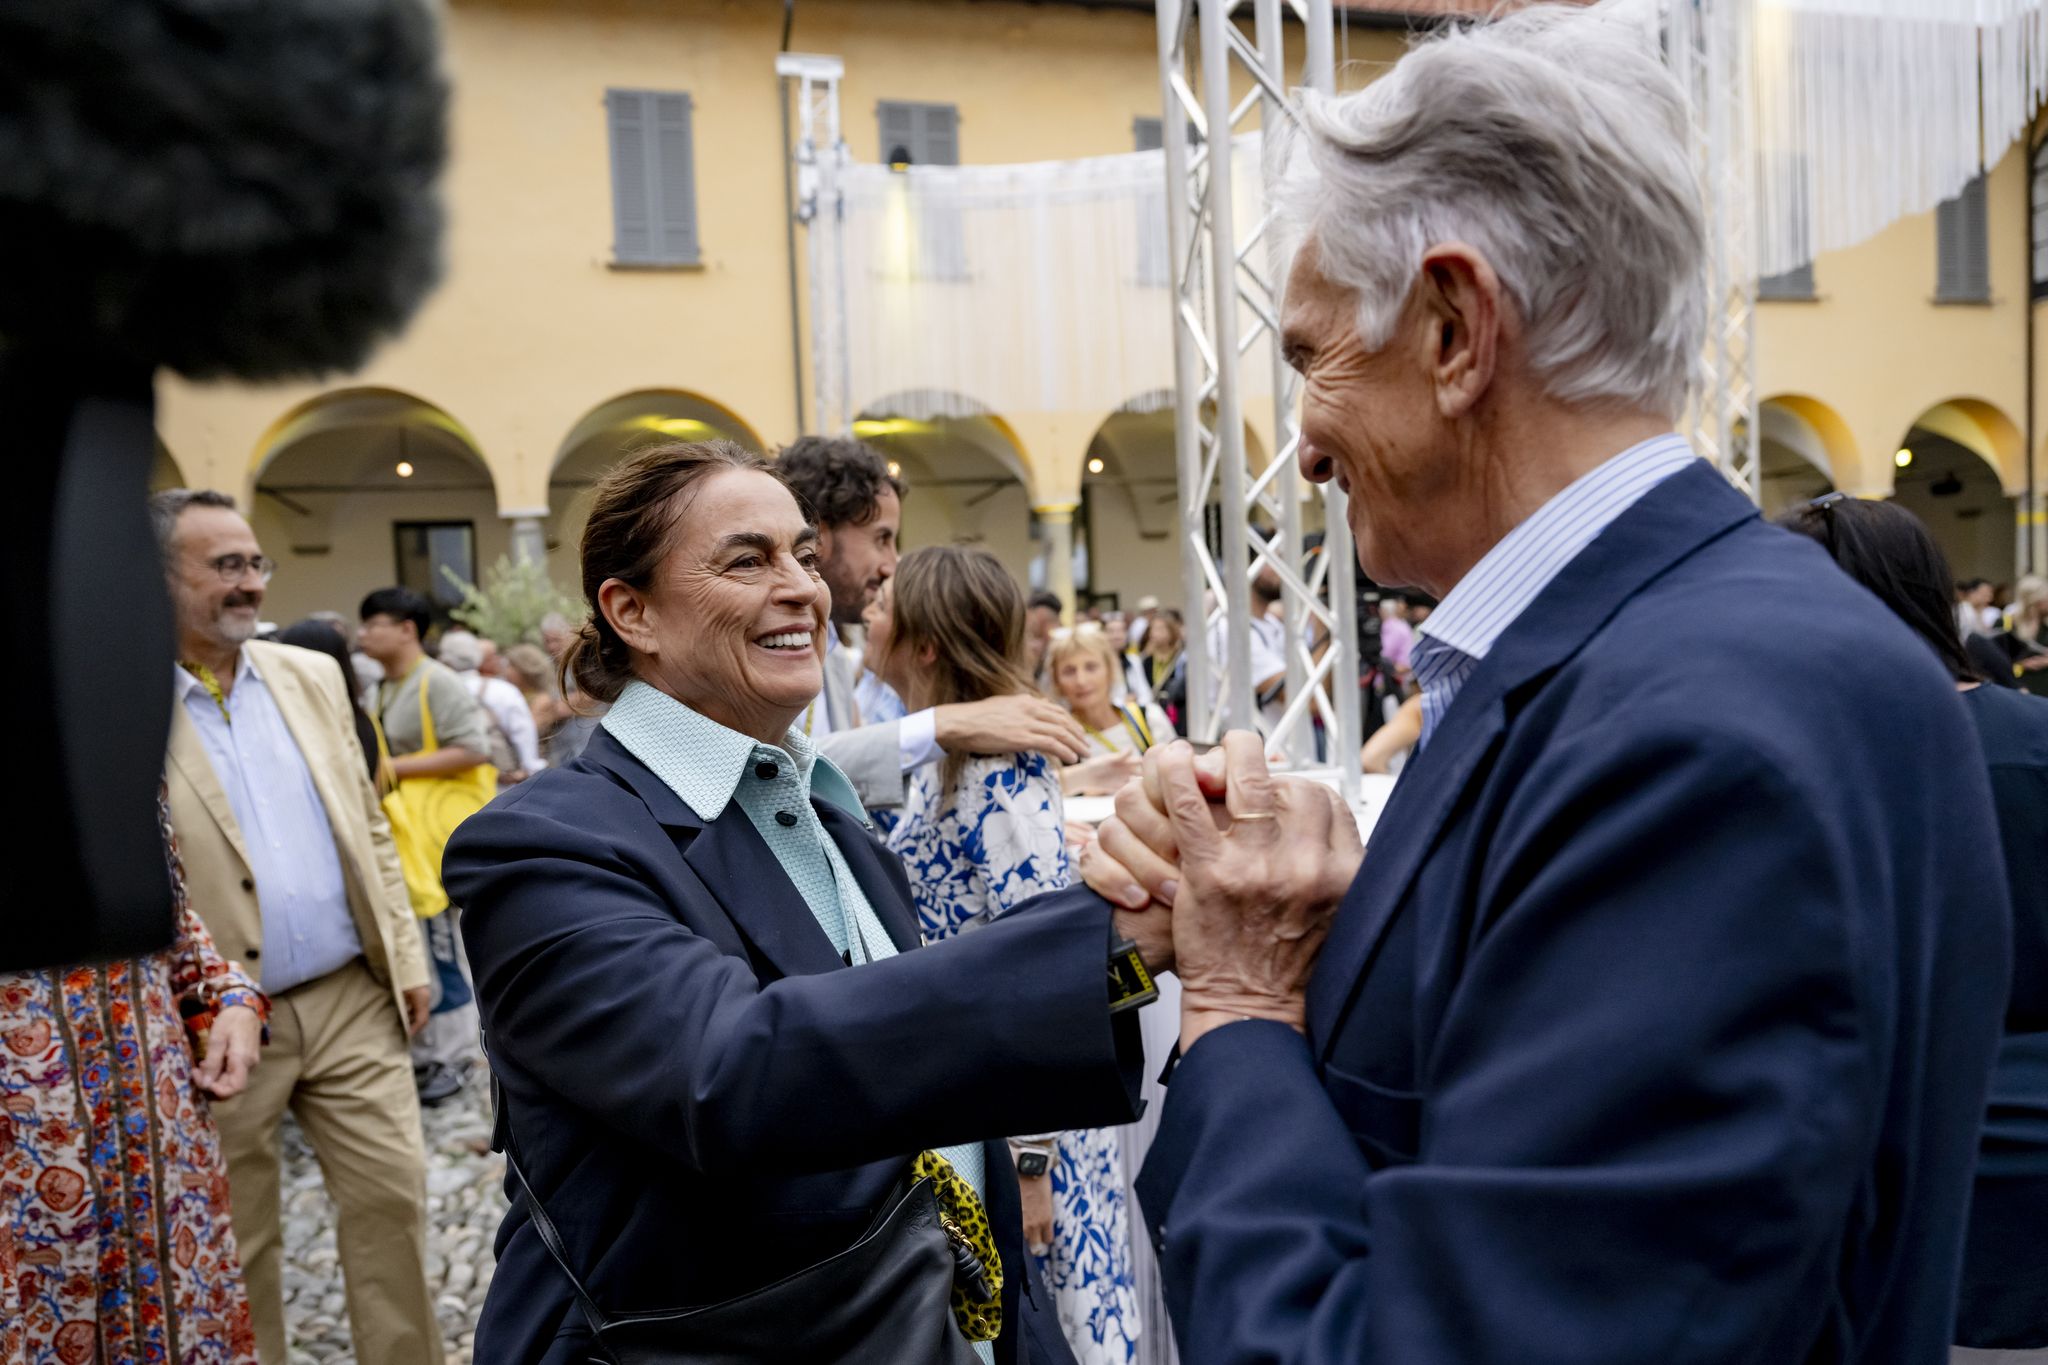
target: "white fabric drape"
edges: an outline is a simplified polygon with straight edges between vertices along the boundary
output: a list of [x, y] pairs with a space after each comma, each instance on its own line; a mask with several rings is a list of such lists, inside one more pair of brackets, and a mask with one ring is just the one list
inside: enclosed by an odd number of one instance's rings
[[[1172, 405], [1172, 264], [1167, 255], [1164, 154], [1157, 150], [1071, 161], [958, 167], [848, 165], [840, 174], [845, 193], [845, 360], [852, 411], [919, 418], [995, 413], [1148, 411]], [[1239, 138], [1233, 148], [1235, 211], [1248, 223], [1262, 211], [1257, 139]], [[1247, 364], [1245, 379], [1269, 393], [1269, 367]]]
[[1754, 81], [1758, 166], [1758, 272], [1767, 276], [1799, 267], [1819, 254], [1863, 241], [1900, 218], [1928, 211], [1958, 192], [2024, 134], [2048, 87], [2048, 25], [2044, 25], [2041, 0], [1752, 0], [1756, 7]]
[[[956, 167], [844, 165], [844, 291], [827, 287], [819, 300], [819, 360], [844, 381], [846, 412], [925, 418], [1023, 412], [1071, 413], [1168, 407], [1173, 376], [1171, 277], [1166, 239], [1163, 153], [1151, 151], [1055, 162]], [[1664, 10], [1667, 34], [1680, 34], [1719, 4], [1751, 7], [1755, 159], [1755, 274], [1781, 274], [1951, 198], [2024, 133], [2048, 86], [2048, 27], [2040, 0], [1643, 0]], [[1256, 132], [1233, 141], [1233, 180], [1240, 231], [1263, 211]], [[1247, 400], [1271, 393], [1264, 341], [1240, 368]]]

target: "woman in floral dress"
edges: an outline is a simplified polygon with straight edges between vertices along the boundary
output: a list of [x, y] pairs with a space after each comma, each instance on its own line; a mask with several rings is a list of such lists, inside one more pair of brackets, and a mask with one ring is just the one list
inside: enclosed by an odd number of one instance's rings
[[[0, 973], [0, 1365], [70, 1365], [163, 1362], [167, 1365], [256, 1365], [257, 1358], [237, 1253], [229, 1225], [227, 1180], [205, 1094], [225, 1099], [243, 1086], [269, 1006], [247, 975], [219, 956], [187, 897], [162, 800], [159, 805], [175, 900], [176, 936], [170, 947], [145, 957], [90, 966]], [[189, 1025], [205, 1029], [207, 1058], [197, 1061]]]
[[[1067, 886], [1070, 877], [1058, 765], [1040, 753], [982, 757], [949, 756], [915, 771], [887, 842], [903, 861], [927, 941], [971, 930], [1033, 896]], [[906, 556], [866, 612], [869, 666], [914, 709], [1034, 690], [1023, 664], [1024, 597], [993, 555], [961, 547], [928, 547]], [[1130, 1365], [1139, 1331], [1131, 1268], [1127, 1193], [1116, 1132], [1104, 1129], [1058, 1133], [1049, 1191], [1053, 1237], [1042, 1270], [1055, 1295], [1061, 1326], [1081, 1365]], [[1021, 1181], [1027, 1230], [1048, 1194], [1040, 1179]]]

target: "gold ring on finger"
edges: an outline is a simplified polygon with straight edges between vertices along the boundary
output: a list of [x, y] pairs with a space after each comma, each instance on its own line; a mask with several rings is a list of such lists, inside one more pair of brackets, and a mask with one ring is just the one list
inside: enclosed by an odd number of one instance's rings
[[1235, 814], [1231, 816], [1233, 823], [1241, 823], [1255, 821], [1273, 820], [1277, 818], [1275, 812], [1248, 812], [1250, 813]]

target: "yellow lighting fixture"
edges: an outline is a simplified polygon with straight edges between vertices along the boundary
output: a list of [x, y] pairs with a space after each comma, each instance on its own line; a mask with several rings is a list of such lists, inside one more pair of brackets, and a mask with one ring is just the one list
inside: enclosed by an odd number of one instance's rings
[[893, 478], [901, 477], [901, 466], [899, 462], [891, 460], [887, 464], [888, 473]]
[[899, 418], [883, 418], [879, 419], [858, 419], [852, 425], [853, 435], [863, 439], [873, 439], [878, 437], [922, 434], [935, 430], [930, 423], [913, 419]]
[[408, 461], [400, 460], [394, 469], [399, 478], [411, 478], [415, 472], [414, 466]]
[[1907, 468], [1913, 463], [1914, 455], [1910, 449], [1902, 448], [1895, 453], [1895, 466], [1901, 469]]
[[1100, 474], [1104, 472], [1105, 466], [1104, 461], [1100, 458], [1090, 458], [1087, 462], [1088, 471], [1093, 474]]

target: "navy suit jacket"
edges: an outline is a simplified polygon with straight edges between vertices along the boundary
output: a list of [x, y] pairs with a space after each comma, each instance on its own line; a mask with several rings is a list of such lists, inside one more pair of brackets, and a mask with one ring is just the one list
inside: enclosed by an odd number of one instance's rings
[[1651, 491], [1574, 560], [1497, 642], [1397, 785], [1311, 978], [1307, 1038], [1279, 1024], [1234, 1023], [1200, 1040], [1178, 1065], [1138, 1193], [1155, 1235], [1184, 1360], [1339, 1365], [1702, 1365], [1945, 1361], [1971, 1170], [2009, 966], [2003, 876], [1983, 850], [1996, 821], [1968, 718], [1932, 653], [1810, 543], [1759, 522], [1753, 508], [1704, 463]]
[[[522, 1169], [561, 1230], [580, 1278], [608, 1312], [642, 1311], [715, 1302], [769, 1283], [850, 1245], [921, 1149], [987, 1139], [988, 1206], [1006, 1268], [1000, 1362], [1071, 1362], [1043, 1287], [1028, 1284], [1015, 1179], [1003, 1134], [1119, 1124], [1132, 1118], [1142, 1053], [1134, 1015], [1109, 1016], [1106, 967], [1112, 924], [1101, 902], [1026, 906], [973, 934], [921, 949], [902, 865], [856, 818], [825, 801], [813, 804], [902, 955], [848, 970], [743, 811], [707, 823], [601, 728], [579, 759], [523, 782], [460, 826], [445, 854], [444, 879], [462, 922], [492, 1065]], [[519, 1200], [496, 1239], [497, 1268], [477, 1330], [476, 1359], [497, 1364], [583, 1362], [590, 1334]]]

